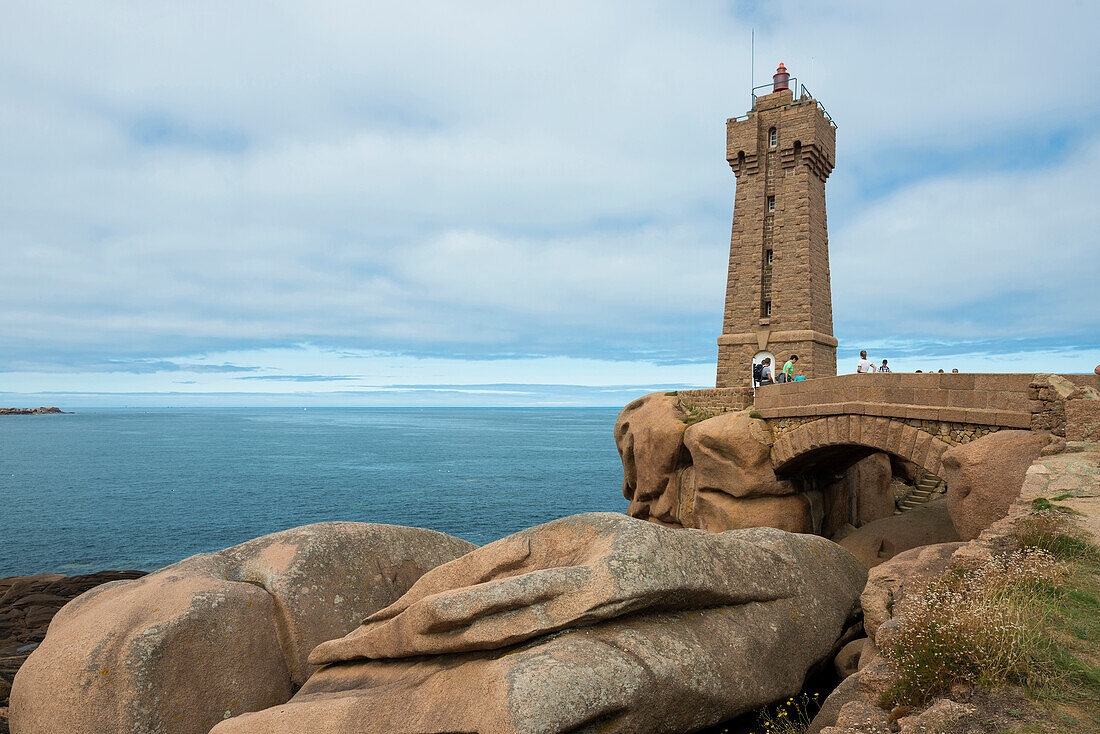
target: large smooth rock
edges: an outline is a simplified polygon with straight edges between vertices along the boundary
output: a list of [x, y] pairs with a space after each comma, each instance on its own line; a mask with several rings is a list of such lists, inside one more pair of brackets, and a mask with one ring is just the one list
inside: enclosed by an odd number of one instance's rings
[[839, 480], [827, 486], [823, 492], [823, 515], [821, 533], [830, 538], [846, 523], [853, 522], [857, 526], [892, 515], [895, 509], [895, 504], [892, 487], [893, 474], [890, 454], [876, 452], [853, 464]]
[[888, 712], [860, 698], [856, 698], [843, 704], [837, 715], [836, 723], [832, 726], [822, 729], [820, 734], [885, 734], [892, 731], [889, 721], [889, 716]]
[[982, 713], [978, 708], [946, 698], [938, 698], [928, 708], [919, 713], [900, 718], [897, 722], [899, 734], [935, 734], [939, 732], [958, 731], [978, 731], [987, 730], [980, 720]]
[[890, 455], [879, 451], [859, 461], [848, 470], [855, 491], [857, 520], [857, 526], [894, 515], [895, 505], [891, 484], [892, 471]]
[[140, 571], [107, 571], [71, 576], [52, 574], [0, 578], [0, 734], [6, 734], [6, 715], [12, 680], [17, 671], [45, 637], [49, 623], [58, 610], [81, 594], [96, 586], [114, 581], [139, 578], [147, 574]]
[[1040, 450], [1050, 441], [1049, 433], [1033, 431], [1001, 430], [947, 451], [942, 456], [943, 477], [947, 484], [946, 500], [951, 519], [961, 540], [970, 540], [978, 537], [983, 530], [1006, 515], [1010, 506], [1020, 494], [1027, 468], [1038, 458]]
[[854, 674], [843, 679], [824, 701], [820, 709], [803, 734], [819, 734], [828, 727], [835, 726], [841, 709], [845, 704], [859, 699], [860, 694], [858, 674]]
[[614, 436], [623, 466], [623, 495], [630, 503], [627, 512], [630, 516], [670, 525], [679, 525], [678, 507], [681, 471], [692, 464], [683, 449], [685, 425], [682, 421], [676, 397], [662, 393], [652, 393], [629, 403], [619, 414], [614, 429]]
[[353, 630], [365, 616], [394, 602], [426, 571], [476, 548], [472, 544], [434, 531], [377, 524], [334, 522], [301, 527], [265, 536], [216, 553], [197, 555], [137, 580], [113, 582], [91, 589], [61, 609], [54, 618], [43, 642], [17, 672], [11, 696], [11, 727], [16, 734], [131, 732], [204, 733], [224, 718], [285, 702], [315, 669], [306, 658], [315, 645]]
[[843, 646], [834, 659], [833, 666], [835, 672], [838, 678], [842, 680], [854, 674], [858, 671], [858, 664], [864, 647], [869, 640], [865, 636], [851, 641]]
[[764, 420], [751, 417], [749, 410], [721, 414], [688, 427], [684, 433], [684, 444], [695, 468], [695, 486], [697, 492], [715, 491], [735, 497], [750, 497], [792, 494], [796, 490], [788, 480], [777, 480], [771, 461], [771, 449], [774, 442], [770, 429]]
[[864, 614], [864, 628], [869, 638], [874, 639], [880, 625], [891, 618], [893, 609], [908, 594], [920, 591], [928, 581], [943, 574], [948, 568], [951, 555], [962, 546], [964, 542], [951, 542], [918, 547], [903, 552], [871, 569], [868, 577], [868, 581], [861, 595], [861, 604]]
[[695, 491], [690, 504], [691, 510], [687, 513], [688, 523], [693, 527], [715, 532], [756, 527], [770, 527], [797, 533], [810, 533], [814, 530], [811, 502], [808, 496], [804, 494], [769, 497], [734, 497], [719, 491]]
[[582, 731], [676, 733], [700, 729], [799, 690], [808, 669], [828, 656], [854, 610], [866, 572], [854, 557], [825, 539], [762, 528], [722, 533], [671, 529], [612, 513], [594, 513], [566, 518], [510, 536], [427, 573], [400, 601], [368, 618], [359, 630], [318, 647], [310, 660], [332, 664], [318, 671], [289, 703], [224, 721], [213, 734], [284, 733], [305, 731], [539, 733]]
[[941, 498], [909, 511], [871, 522], [857, 529], [838, 541], [840, 545], [850, 551], [869, 568], [876, 566], [904, 551], [921, 546], [959, 541], [959, 537], [951, 520], [945, 499]]
[[751, 418], [750, 411], [724, 413], [687, 427], [676, 397], [665, 393], [653, 393], [630, 403], [619, 413], [614, 434], [624, 470], [623, 494], [630, 502], [627, 515], [665, 526], [706, 529], [715, 532], [751, 527], [767, 526], [794, 532], [813, 532], [814, 526], [809, 497], [792, 494], [797, 490], [789, 481], [777, 479], [770, 459], [772, 437], [765, 421]]

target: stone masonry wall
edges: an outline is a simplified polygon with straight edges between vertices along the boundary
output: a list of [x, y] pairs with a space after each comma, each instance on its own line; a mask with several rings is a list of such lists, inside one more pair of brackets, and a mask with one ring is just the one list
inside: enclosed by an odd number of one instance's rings
[[675, 393], [682, 405], [713, 414], [742, 410], [752, 405], [753, 397], [751, 388], [711, 388], [713, 389], [680, 390]]
[[1049, 430], [1055, 435], [1071, 441], [1100, 441], [1100, 375], [1064, 375], [1042, 374], [1035, 376], [1027, 388], [1031, 413], [1031, 429], [1036, 430]]
[[[899, 422], [917, 428], [954, 446], [964, 444], [1002, 429], [997, 426], [991, 426], [943, 421], [912, 419], [900, 419]], [[773, 432], [774, 438], [779, 438], [795, 428], [820, 419], [817, 415], [798, 418], [766, 419]]]
[[[794, 101], [790, 89], [759, 97], [747, 118], [727, 122], [727, 158], [737, 178], [723, 329], [718, 352], [717, 387], [751, 387], [751, 357], [763, 349], [774, 354], [781, 365], [790, 353], [799, 354], [799, 372], [812, 378], [836, 374], [832, 319], [825, 196], [825, 183], [835, 159], [835, 131], [813, 99]], [[770, 131], [776, 129], [776, 145], [770, 145]], [[774, 198], [774, 212], [768, 209], [769, 196]]]

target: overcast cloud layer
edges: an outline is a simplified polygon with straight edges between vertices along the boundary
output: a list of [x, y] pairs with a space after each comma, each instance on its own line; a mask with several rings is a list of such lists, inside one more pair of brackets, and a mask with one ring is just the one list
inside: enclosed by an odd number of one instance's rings
[[284, 393], [328, 390], [337, 405], [353, 390], [428, 391], [427, 403], [458, 384], [491, 391], [512, 383], [553, 385], [528, 402], [609, 404], [586, 388], [563, 398], [562, 386], [711, 385], [722, 310], [734, 181], [724, 158], [724, 120], [749, 108], [749, 30], [755, 27], [757, 83], [782, 59], [837, 119], [837, 166], [828, 185], [835, 325], [843, 361], [863, 344], [907, 370], [944, 367], [1088, 370], [1100, 360], [1100, 234], [1095, 185], [1100, 169], [1095, 3], [400, 3], [35, 3], [7, 5], [0, 42], [0, 393]]

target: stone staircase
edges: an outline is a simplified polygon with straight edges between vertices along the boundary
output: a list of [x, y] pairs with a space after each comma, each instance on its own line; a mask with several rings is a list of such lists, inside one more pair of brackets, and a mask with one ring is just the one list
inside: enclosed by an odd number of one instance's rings
[[913, 489], [898, 503], [895, 515], [906, 511], [914, 509], [943, 494], [946, 489], [944, 482], [937, 476], [928, 472], [922, 472], [915, 482]]

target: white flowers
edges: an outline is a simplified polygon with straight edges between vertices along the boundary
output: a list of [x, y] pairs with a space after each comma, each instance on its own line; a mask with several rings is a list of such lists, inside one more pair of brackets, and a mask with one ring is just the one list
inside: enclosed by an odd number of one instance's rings
[[921, 591], [904, 597], [895, 610], [897, 629], [884, 653], [896, 664], [900, 676], [895, 688], [907, 691], [902, 697], [917, 698], [937, 694], [955, 682], [994, 683], [1020, 679], [1026, 675], [1042, 625], [1032, 606], [1022, 602], [1022, 591], [1058, 581], [1066, 572], [1053, 555], [1041, 549], [1023, 549], [992, 556], [974, 571], [954, 570], [928, 583]]

